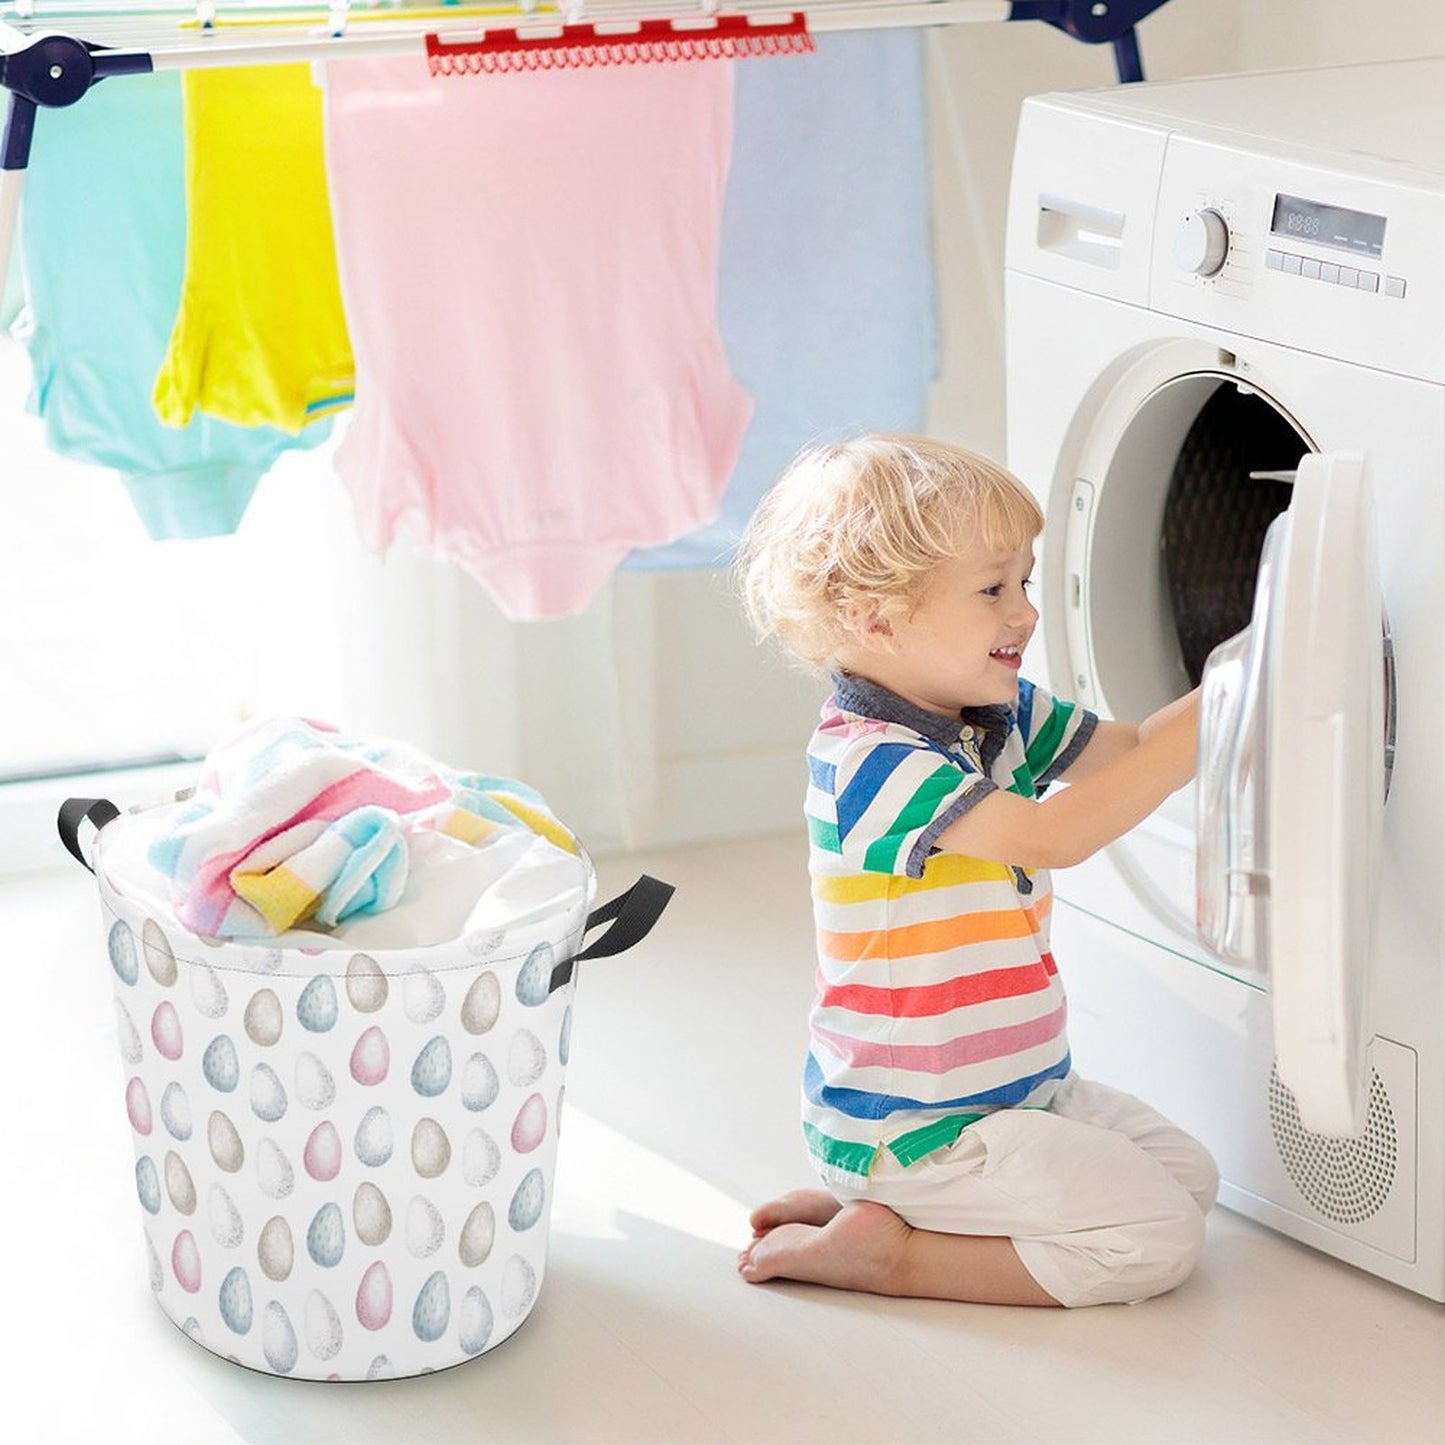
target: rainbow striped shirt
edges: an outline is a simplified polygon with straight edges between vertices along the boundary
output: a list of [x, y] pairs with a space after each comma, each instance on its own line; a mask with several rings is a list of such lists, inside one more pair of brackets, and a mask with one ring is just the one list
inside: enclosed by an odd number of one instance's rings
[[1075, 760], [1092, 734], [1098, 718], [1020, 678], [1017, 705], [966, 709], [958, 720], [928, 712], [861, 678], [840, 675], [808, 748], [810, 783], [805, 803], [819, 963], [803, 1089], [803, 1126], [808, 1148], [821, 1172], [852, 1182], [867, 1174], [884, 1146], [905, 1166], [954, 1141], [966, 1125], [999, 1107], [1044, 1107], [1070, 1067], [1064, 991], [1049, 950], [1050, 881], [1047, 873], [933, 850], [938, 834], [999, 787], [1035, 798]]

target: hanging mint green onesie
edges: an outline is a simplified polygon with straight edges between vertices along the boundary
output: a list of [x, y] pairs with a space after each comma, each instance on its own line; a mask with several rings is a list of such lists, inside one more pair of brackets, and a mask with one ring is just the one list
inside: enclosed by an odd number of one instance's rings
[[274, 428], [240, 428], [199, 415], [180, 430], [162, 425], [152, 409], [151, 395], [178, 308], [185, 261], [184, 146], [180, 77], [164, 74], [106, 79], [73, 107], [39, 112], [22, 201], [20, 236], [27, 305], [14, 328], [31, 357], [33, 384], [30, 407], [44, 419], [48, 444], [66, 457], [116, 469], [121, 476], [149, 534], [156, 539], [218, 535], [235, 531], [259, 479], [288, 448], [315, 446], [324, 439], [331, 423], [317, 422], [294, 437]]

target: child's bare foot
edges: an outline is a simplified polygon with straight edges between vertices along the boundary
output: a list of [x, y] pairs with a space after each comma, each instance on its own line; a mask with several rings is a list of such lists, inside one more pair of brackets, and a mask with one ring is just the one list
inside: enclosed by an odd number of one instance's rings
[[750, 1284], [783, 1278], [878, 1294], [1014, 1305], [1055, 1306], [1058, 1302], [1029, 1275], [1009, 1237], [946, 1234], [914, 1228], [883, 1204], [862, 1200], [841, 1205], [823, 1190], [796, 1190], [753, 1211], [754, 1242], [738, 1256], [738, 1271]]
[[830, 1193], [821, 1189], [796, 1189], [760, 1206], [751, 1213], [750, 1220], [756, 1240], [780, 1225], [795, 1223], [824, 1226], [837, 1214], [842, 1206]]
[[[747, 1282], [758, 1283], [777, 1277], [885, 1294], [896, 1292], [902, 1259], [913, 1230], [888, 1207], [861, 1200], [842, 1206], [822, 1191], [798, 1191], [755, 1212], [755, 1219], [792, 1200], [800, 1211], [812, 1210], [801, 1220], [796, 1213], [769, 1226], [739, 1258], [739, 1273]], [[816, 1220], [825, 1213], [819, 1196], [830, 1206], [822, 1223]]]

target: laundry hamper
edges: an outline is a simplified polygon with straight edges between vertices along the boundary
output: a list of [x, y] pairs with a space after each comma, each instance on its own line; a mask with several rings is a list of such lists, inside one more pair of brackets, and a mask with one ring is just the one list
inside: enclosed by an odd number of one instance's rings
[[[207, 939], [185, 930], [154, 896], [135, 896], [108, 865], [145, 813], [122, 814], [106, 800], [72, 799], [60, 810], [61, 839], [97, 877], [106, 935], [150, 1284], [165, 1312], [197, 1343], [243, 1366], [294, 1378], [355, 1380], [415, 1375], [460, 1363], [502, 1343], [528, 1317], [543, 1282], [564, 1072], [569, 1057], [575, 960], [620, 952], [648, 933], [673, 889], [645, 875], [622, 896], [589, 912], [596, 878], [584, 852], [560, 891], [555, 868], [546, 887], [518, 866], [482, 926], [439, 945], [367, 950], [352, 946], [281, 947]], [[86, 819], [99, 828], [86, 856], [79, 835]], [[584, 933], [611, 924], [584, 949]]]

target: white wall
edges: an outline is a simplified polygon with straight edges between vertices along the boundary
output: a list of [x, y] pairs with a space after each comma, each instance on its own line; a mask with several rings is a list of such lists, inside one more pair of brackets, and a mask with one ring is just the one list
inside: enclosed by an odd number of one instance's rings
[[1369, 62], [1445, 53], [1445, 8], [1418, 0], [1290, 0], [1267, 0], [1263, 3], [1240, 3], [1236, 69], [1261, 70]]
[[[824, 688], [750, 640], [725, 576], [707, 574], [620, 576], [579, 619], [515, 627], [504, 624], [478, 589], [450, 567], [397, 554], [385, 565], [358, 562], [354, 581], [359, 627], [350, 669], [356, 703], [347, 722], [404, 735], [455, 763], [521, 777], [541, 789], [595, 851], [750, 834], [795, 826], [801, 804], [802, 750]], [[1108, 48], [1087, 47], [1042, 24], [962, 25], [933, 32], [929, 74], [942, 332], [942, 370], [930, 401], [930, 429], [997, 455], [1003, 452], [1002, 274], [1003, 222], [1015, 121], [1025, 94], [1115, 83]], [[1410, 0], [1174, 0], [1140, 27], [1146, 74], [1153, 79], [1445, 51], [1445, 14]]]

